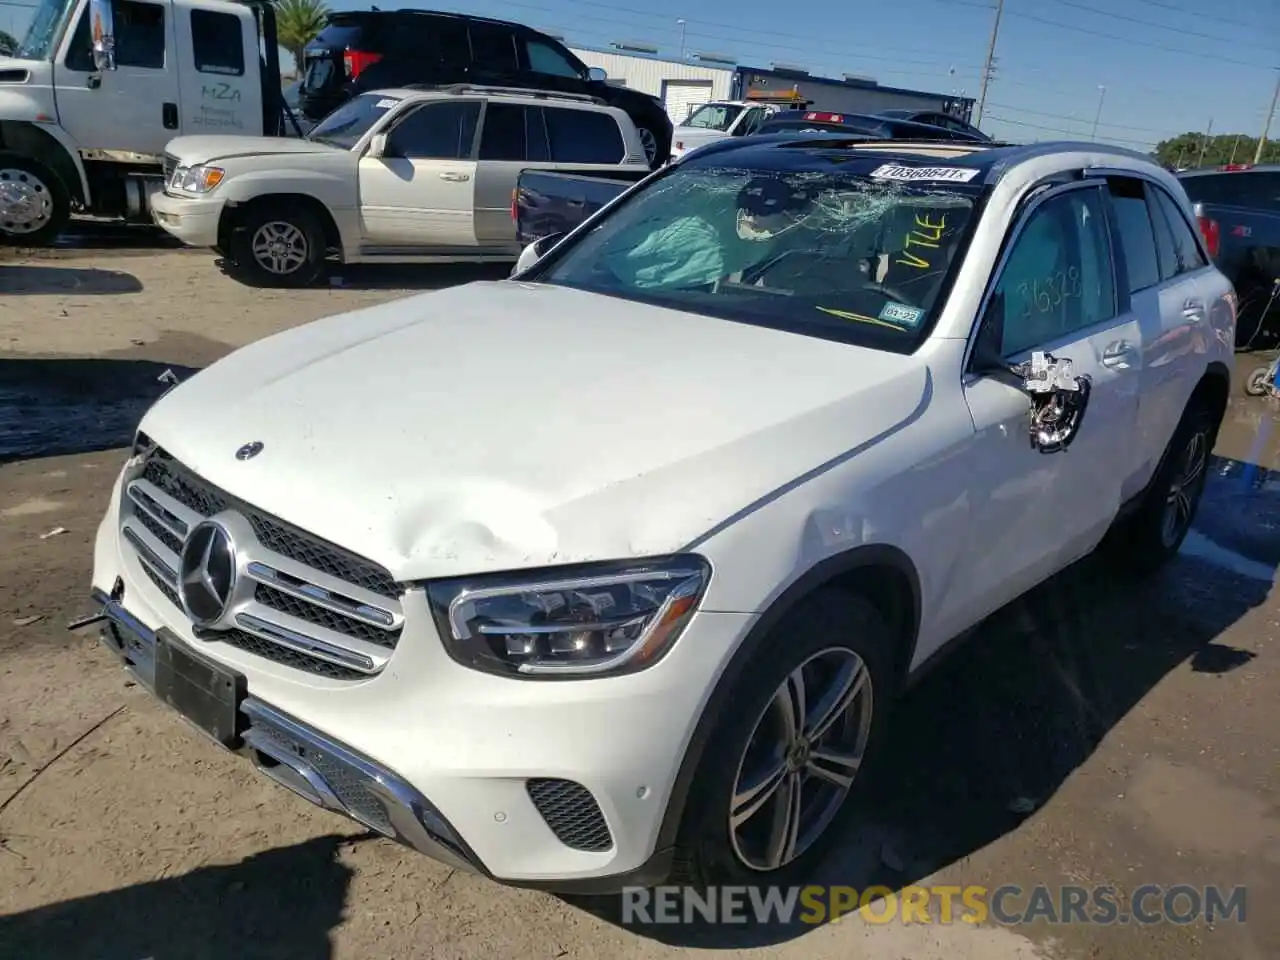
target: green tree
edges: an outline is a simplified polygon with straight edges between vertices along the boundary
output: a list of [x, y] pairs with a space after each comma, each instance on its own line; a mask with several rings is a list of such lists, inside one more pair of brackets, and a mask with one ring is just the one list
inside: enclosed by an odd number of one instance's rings
[[[1204, 133], [1187, 132], [1158, 143], [1153, 153], [1157, 160], [1162, 163], [1184, 168], [1211, 167], [1231, 163], [1249, 163], [1253, 161], [1258, 142], [1258, 137], [1244, 134], [1220, 134], [1206, 137]], [[1261, 159], [1263, 163], [1280, 163], [1280, 143], [1269, 138]]]
[[18, 42], [14, 36], [4, 31], [0, 30], [0, 55], [10, 55], [18, 48]]
[[318, 35], [323, 28], [330, 11], [322, 0], [276, 0], [277, 37], [279, 45], [292, 55], [297, 71], [301, 73], [304, 47]]

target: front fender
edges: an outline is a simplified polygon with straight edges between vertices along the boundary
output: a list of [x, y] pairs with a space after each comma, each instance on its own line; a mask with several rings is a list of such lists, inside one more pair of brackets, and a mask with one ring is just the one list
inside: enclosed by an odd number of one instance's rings
[[77, 199], [87, 208], [91, 202], [91, 192], [85, 168], [80, 156], [79, 145], [32, 97], [0, 88], [0, 135], [0, 148], [39, 160], [53, 169], [64, 179], [69, 190], [78, 195]]
[[252, 172], [231, 176], [221, 185], [219, 192], [228, 203], [241, 204], [272, 195], [299, 194], [313, 197], [335, 213], [340, 210], [353, 208], [358, 205], [358, 182], [354, 176], [340, 176], [330, 173], [275, 168], [268, 171]]

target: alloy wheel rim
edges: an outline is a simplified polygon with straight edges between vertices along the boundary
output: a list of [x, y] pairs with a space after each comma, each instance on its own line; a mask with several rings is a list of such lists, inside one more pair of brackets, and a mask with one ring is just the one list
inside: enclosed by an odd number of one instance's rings
[[309, 249], [306, 235], [295, 225], [285, 221], [270, 221], [260, 226], [254, 234], [251, 245], [254, 258], [262, 268], [275, 275], [288, 275], [299, 269], [307, 260]]
[[873, 704], [872, 682], [865, 663], [853, 650], [833, 646], [812, 655], [788, 674], [759, 715], [738, 764], [729, 811], [729, 835], [734, 854], [744, 866], [761, 873], [782, 868], [804, 854], [822, 836], [846, 800], [861, 765], [870, 732]]
[[652, 164], [656, 158], [657, 152], [657, 142], [653, 133], [646, 128], [641, 127], [638, 131], [641, 142], [648, 162]]
[[1205, 469], [1207, 465], [1207, 439], [1204, 431], [1196, 431], [1189, 440], [1179, 467], [1172, 480], [1167, 494], [1162, 526], [1162, 539], [1164, 546], [1170, 547], [1182, 536], [1190, 525], [1199, 493], [1205, 479]]
[[48, 187], [41, 178], [27, 170], [16, 168], [0, 168], [0, 230], [13, 235], [25, 235], [37, 232], [51, 221], [53, 214], [53, 197]]

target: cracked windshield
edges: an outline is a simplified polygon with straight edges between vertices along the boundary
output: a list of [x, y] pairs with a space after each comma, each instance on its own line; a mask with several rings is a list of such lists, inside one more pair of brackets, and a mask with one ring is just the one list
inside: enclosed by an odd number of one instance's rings
[[917, 189], [850, 175], [734, 169], [694, 169], [665, 178], [617, 210], [548, 269], [544, 281], [836, 339], [906, 350], [915, 344], [933, 308], [949, 268], [961, 249], [974, 200], [956, 191]]

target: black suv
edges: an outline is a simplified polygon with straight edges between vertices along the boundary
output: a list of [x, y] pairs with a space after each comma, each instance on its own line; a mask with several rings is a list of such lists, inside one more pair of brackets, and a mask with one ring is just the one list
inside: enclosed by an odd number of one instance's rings
[[470, 84], [529, 88], [595, 96], [625, 111], [635, 123], [652, 165], [661, 166], [669, 156], [673, 128], [661, 99], [605, 82], [604, 72], [587, 66], [553, 38], [520, 24], [481, 17], [433, 11], [401, 10], [330, 14], [322, 32], [305, 47], [299, 96], [302, 113], [311, 121], [318, 121], [356, 93], [421, 84]]
[[993, 142], [991, 138], [976, 127], [944, 112], [923, 110], [903, 109], [889, 109], [878, 112], [878, 116], [941, 127], [962, 135], [964, 139]]

